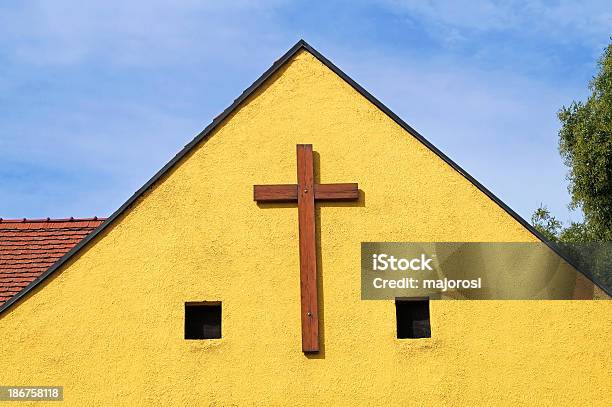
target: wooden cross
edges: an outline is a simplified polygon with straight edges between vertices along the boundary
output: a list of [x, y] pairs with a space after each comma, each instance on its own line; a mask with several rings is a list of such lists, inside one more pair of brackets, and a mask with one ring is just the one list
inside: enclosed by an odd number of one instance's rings
[[299, 232], [300, 274], [301, 302], [302, 349], [306, 353], [315, 353], [319, 351], [318, 295], [317, 288], [317, 261], [315, 227], [315, 200], [357, 200], [359, 196], [357, 183], [321, 184], [315, 184], [314, 179], [313, 150], [311, 144], [298, 144], [297, 149], [297, 184], [271, 185], [254, 185], [254, 200], [261, 203], [280, 202], [297, 202], [298, 210]]

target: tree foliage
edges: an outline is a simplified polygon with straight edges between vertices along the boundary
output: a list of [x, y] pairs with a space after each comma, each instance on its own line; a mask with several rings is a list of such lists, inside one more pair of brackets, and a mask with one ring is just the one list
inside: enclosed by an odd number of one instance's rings
[[563, 106], [557, 114], [562, 126], [559, 132], [559, 151], [565, 163], [569, 168], [568, 180], [569, 184], [568, 189], [571, 195], [570, 209], [581, 209], [584, 215], [584, 222], [574, 222], [566, 227], [552, 215], [546, 207], [542, 205], [532, 215], [532, 223], [539, 232], [572, 259], [574, 264], [597, 280], [599, 284], [612, 290], [612, 42], [605, 50], [598, 64], [598, 71], [588, 85], [591, 93], [586, 102], [575, 101], [568, 107]]
[[552, 242], [573, 243], [585, 243], [597, 241], [597, 239], [585, 222], [572, 222], [568, 227], [563, 227], [563, 224], [551, 214], [547, 207], [541, 205], [534, 213], [531, 218], [532, 224], [546, 239]]
[[562, 126], [559, 132], [559, 151], [565, 163], [570, 169], [568, 176], [572, 208], [581, 208], [584, 214], [584, 224], [574, 224], [565, 230], [558, 230], [557, 237], [579, 238], [583, 239], [588, 238], [603, 241], [612, 241], [612, 43], [605, 50], [598, 64], [599, 70], [588, 86], [591, 92], [586, 102], [574, 102], [568, 107], [562, 107], [558, 114]]
[[551, 215], [547, 207], [541, 205], [533, 214], [531, 220], [534, 227], [545, 237], [550, 241], [554, 242], [558, 241], [560, 233], [562, 229], [562, 224], [555, 217]]

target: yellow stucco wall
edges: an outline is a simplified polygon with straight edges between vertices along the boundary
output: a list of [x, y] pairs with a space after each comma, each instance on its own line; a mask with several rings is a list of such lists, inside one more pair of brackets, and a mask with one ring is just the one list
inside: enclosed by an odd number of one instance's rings
[[[66, 405], [470, 405], [604, 405], [612, 395], [612, 301], [505, 302], [434, 301], [431, 305], [432, 339], [396, 340], [393, 301], [360, 301], [360, 241], [531, 241], [536, 239], [498, 206], [306, 51], [298, 54], [181, 163], [67, 266], [0, 318], [1, 385], [63, 385]], [[295, 183], [295, 144], [312, 143], [319, 154], [321, 182], [358, 182], [365, 195], [358, 205], [322, 204], [319, 211], [323, 353], [308, 358], [301, 352], [297, 212], [294, 206], [258, 207], [252, 200], [252, 184]], [[184, 302], [215, 300], [223, 302], [223, 339], [208, 341], [183, 340]]]

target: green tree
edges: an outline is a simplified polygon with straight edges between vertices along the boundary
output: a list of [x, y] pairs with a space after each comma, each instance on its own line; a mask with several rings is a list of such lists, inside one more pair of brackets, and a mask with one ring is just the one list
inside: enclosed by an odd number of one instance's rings
[[563, 224], [552, 215], [546, 206], [541, 205], [534, 213], [531, 218], [532, 225], [547, 239], [552, 242], [569, 243], [585, 243], [597, 241], [585, 222], [572, 222], [568, 227], [563, 227]]
[[541, 205], [534, 213], [532, 216], [531, 221], [536, 230], [537, 230], [545, 237], [550, 241], [554, 242], [558, 241], [560, 234], [562, 230], [562, 226], [561, 222], [551, 215], [547, 207]]
[[[563, 106], [557, 115], [563, 125], [559, 132], [559, 151], [565, 163], [570, 169], [568, 176], [572, 210], [580, 208], [584, 214], [584, 224], [574, 224], [563, 230], [556, 230], [555, 234], [562, 242], [566, 238], [583, 241], [587, 240], [612, 241], [612, 42], [605, 50], [598, 64], [599, 70], [589, 84], [591, 93], [586, 102], [575, 101], [568, 107]], [[538, 215], [537, 210], [534, 216]]]
[[598, 71], [588, 85], [591, 93], [586, 102], [575, 101], [568, 107], [563, 106], [557, 114], [562, 126], [559, 132], [559, 151], [565, 163], [569, 168], [568, 180], [571, 199], [570, 209], [581, 209], [584, 215], [584, 222], [573, 222], [565, 227], [542, 204], [532, 215], [532, 224], [541, 234], [555, 245], [582, 270], [594, 277], [603, 286], [612, 289], [612, 242], [612, 228], [612, 43], [607, 47], [598, 63]]

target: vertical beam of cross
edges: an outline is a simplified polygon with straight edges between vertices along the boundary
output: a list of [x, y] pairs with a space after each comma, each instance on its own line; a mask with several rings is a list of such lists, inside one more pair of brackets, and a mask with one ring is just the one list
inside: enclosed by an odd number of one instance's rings
[[254, 200], [260, 203], [281, 202], [298, 202], [300, 271], [301, 309], [302, 341], [302, 351], [306, 353], [315, 353], [320, 351], [319, 336], [319, 321], [317, 271], [317, 261], [315, 219], [315, 201], [322, 200], [333, 200], [354, 201], [359, 199], [358, 185], [354, 183], [334, 184], [315, 184], [314, 179], [314, 161], [312, 145], [308, 144], [297, 145], [297, 184], [269, 185], [254, 185]]
[[298, 204], [300, 271], [301, 303], [302, 347], [304, 352], [319, 352], [319, 341], [317, 271], [316, 241], [315, 230], [315, 210], [314, 169], [312, 145], [297, 145], [297, 152]]

